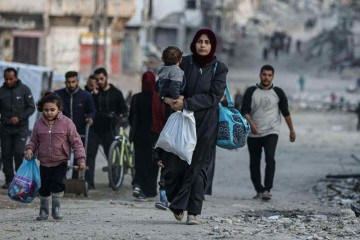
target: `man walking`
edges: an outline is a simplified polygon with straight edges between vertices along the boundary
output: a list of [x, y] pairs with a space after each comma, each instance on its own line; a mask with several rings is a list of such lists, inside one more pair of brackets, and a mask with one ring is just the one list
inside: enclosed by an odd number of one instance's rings
[[[241, 111], [244, 116], [248, 121], [251, 127], [251, 132], [247, 140], [248, 147], [250, 158], [250, 170], [252, 182], [257, 193], [254, 198], [261, 198], [264, 200], [270, 200], [272, 196], [270, 192], [273, 186], [273, 182], [275, 171], [275, 152], [277, 144], [281, 121], [280, 113], [282, 114], [287, 124], [290, 131], [290, 142], [294, 142], [296, 137], [288, 107], [287, 97], [282, 89], [273, 85], [272, 83], [274, 76], [274, 68], [269, 65], [265, 65], [261, 68], [260, 75], [260, 83], [250, 87], [246, 91], [244, 95]], [[265, 180], [262, 186], [260, 166], [262, 150], [264, 148], [265, 156], [265, 161], [266, 165], [265, 170]]]
[[60, 89], [55, 91], [61, 99], [63, 103], [63, 114], [68, 117], [72, 119], [76, 127], [79, 134], [82, 135], [85, 133], [86, 124], [89, 124], [91, 126], [95, 118], [95, 107], [93, 99], [90, 93], [80, 88], [79, 85], [78, 73], [75, 71], [68, 71], [65, 75], [65, 88]]
[[111, 144], [118, 129], [119, 124], [127, 119], [128, 109], [122, 93], [121, 91], [111, 84], [108, 83], [108, 76], [107, 72], [105, 68], [97, 68], [94, 73], [95, 77], [98, 87], [98, 93], [93, 95], [95, 103], [96, 111], [96, 115], [95, 120], [90, 132], [91, 135], [88, 148], [89, 150], [88, 159], [95, 162], [95, 160], [99, 144], [101, 143], [105, 153], [108, 157], [108, 152]]
[[22, 83], [20, 79], [17, 76], [17, 71], [13, 68], [6, 68], [4, 71], [4, 83], [0, 90], [1, 137], [1, 152], [3, 164], [3, 170], [5, 177], [5, 183], [2, 187], [4, 190], [8, 188], [14, 176], [14, 171], [13, 160], [15, 163], [15, 172], [20, 167], [24, 154], [24, 150], [29, 131], [28, 127], [29, 123], [28, 119], [35, 112], [35, 106], [33, 96], [29, 87]]
[[95, 96], [98, 92], [98, 88], [95, 77], [92, 73], [91, 75], [89, 75], [87, 82], [84, 88], [85, 90], [86, 91], [92, 94], [95, 94]]
[[[63, 114], [71, 119], [74, 123], [76, 127], [77, 131], [80, 135], [85, 137], [86, 131], [86, 125], [92, 126], [95, 116], [95, 107], [93, 99], [90, 93], [80, 88], [79, 85], [78, 73], [75, 71], [68, 71], [65, 75], [65, 88], [60, 89], [54, 92], [62, 99], [63, 105]], [[89, 169], [86, 173], [85, 179], [88, 183], [90, 190], [94, 184], [93, 178], [90, 177], [88, 172], [93, 172], [94, 163], [87, 159], [86, 163]], [[84, 142], [85, 138], [83, 137], [82, 139]], [[73, 163], [76, 165], [76, 162]]]

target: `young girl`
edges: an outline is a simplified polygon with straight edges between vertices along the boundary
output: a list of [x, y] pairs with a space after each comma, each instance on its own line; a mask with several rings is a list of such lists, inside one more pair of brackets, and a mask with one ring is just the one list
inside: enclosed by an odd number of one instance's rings
[[62, 114], [61, 99], [55, 94], [50, 92], [45, 94], [37, 104], [37, 110], [43, 113], [41, 117], [35, 122], [30, 140], [26, 146], [25, 159], [30, 160], [33, 154], [37, 152], [37, 158], [40, 162], [41, 187], [39, 191], [40, 199], [40, 213], [36, 220], [47, 220], [49, 213], [49, 197], [52, 196], [52, 210], [51, 214], [54, 219], [59, 220], [63, 218], [60, 212], [60, 202], [64, 192], [65, 188], [63, 181], [66, 175], [67, 169], [67, 162], [70, 158], [70, 149], [73, 149], [75, 157], [79, 169], [85, 169], [85, 150], [80, 137], [72, 120]]

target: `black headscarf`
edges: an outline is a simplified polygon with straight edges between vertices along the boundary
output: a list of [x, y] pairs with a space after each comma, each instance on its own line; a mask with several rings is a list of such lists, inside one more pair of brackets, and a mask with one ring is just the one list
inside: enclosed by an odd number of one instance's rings
[[[214, 59], [216, 58], [215, 53], [216, 49], [217, 41], [216, 37], [213, 31], [209, 29], [201, 29], [197, 31], [194, 37], [190, 46], [190, 49], [193, 54], [192, 57], [193, 57], [193, 61], [199, 65], [200, 67], [204, 67], [205, 65], [209, 63]], [[211, 47], [210, 53], [206, 56], [201, 56], [197, 54], [196, 49], [196, 43], [202, 34], [203, 34], [207, 35], [210, 41]]]

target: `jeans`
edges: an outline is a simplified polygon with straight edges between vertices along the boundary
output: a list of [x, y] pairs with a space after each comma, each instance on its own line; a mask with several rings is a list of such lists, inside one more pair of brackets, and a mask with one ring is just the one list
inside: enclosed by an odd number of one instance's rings
[[[272, 134], [262, 137], [248, 137], [247, 141], [250, 158], [250, 167], [251, 179], [255, 189], [258, 192], [270, 191], [273, 186], [273, 182], [275, 171], [275, 167], [276, 163], [274, 158], [277, 144], [278, 140], [278, 134]], [[261, 163], [262, 149], [264, 149], [265, 155], [265, 161], [266, 165], [265, 170], [265, 177], [264, 186], [262, 185], [261, 176]]]

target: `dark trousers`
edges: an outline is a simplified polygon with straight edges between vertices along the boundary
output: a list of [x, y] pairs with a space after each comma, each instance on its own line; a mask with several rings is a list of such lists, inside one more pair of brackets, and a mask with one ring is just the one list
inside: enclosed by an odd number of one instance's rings
[[98, 149], [100, 144], [103, 146], [104, 152], [107, 158], [108, 156], [109, 149], [111, 144], [114, 139], [114, 134], [110, 131], [103, 131], [105, 132], [97, 131], [91, 127], [89, 131], [89, 137], [87, 149], [87, 156], [86, 163], [89, 168], [86, 172], [85, 175], [85, 180], [90, 184], [94, 184], [95, 166], [95, 161]]
[[132, 181], [132, 185], [140, 187], [143, 193], [148, 197], [155, 197], [157, 194], [157, 183], [159, 168], [156, 162], [152, 159], [152, 155], [153, 147], [158, 139], [158, 135], [154, 133], [144, 133], [143, 140], [139, 140], [135, 139], [134, 143], [135, 157], [135, 173], [134, 177]]
[[[247, 141], [250, 158], [250, 167], [251, 179], [256, 191], [258, 192], [269, 191], [272, 189], [276, 163], [274, 158], [278, 139], [278, 134], [272, 134], [262, 137], [248, 137]], [[265, 161], [266, 165], [265, 170], [265, 177], [264, 186], [262, 185], [261, 178], [261, 163], [262, 149], [264, 149], [265, 155]]]
[[64, 179], [66, 175], [67, 169], [67, 162], [64, 162], [57, 166], [51, 167], [40, 166], [41, 187], [39, 191], [39, 195], [45, 197], [50, 196], [52, 192], [53, 193], [56, 193], [63, 192], [65, 189]]
[[24, 151], [26, 142], [28, 135], [28, 128], [24, 127], [2, 126], [1, 129], [1, 152], [3, 164], [3, 170], [5, 178], [6, 183], [10, 183], [14, 176], [14, 161], [15, 163], [15, 171], [17, 171], [21, 164], [24, 156]]
[[216, 150], [216, 146], [214, 146], [210, 152], [209, 155], [211, 156], [209, 157], [211, 160], [209, 166], [207, 170], [207, 183], [205, 189], [205, 195], [212, 195], [212, 190], [213, 180], [215, 172], [215, 168]]
[[215, 144], [215, 136], [213, 140], [209, 138], [203, 140], [199, 139], [196, 147], [194, 151], [191, 165], [188, 165], [186, 161], [182, 160], [173, 154], [169, 154], [165, 167], [169, 169], [164, 176], [166, 185], [166, 194], [170, 204], [170, 209], [185, 210], [189, 213], [195, 215], [201, 214], [204, 197], [205, 188], [207, 184], [208, 177], [207, 176], [207, 172], [211, 161], [209, 152]]
[[187, 162], [175, 156], [168, 160], [168, 166], [164, 166], [170, 170], [165, 173], [164, 179], [166, 184], [165, 188], [167, 197], [170, 203], [170, 208], [177, 210], [186, 210], [193, 215], [197, 215], [201, 214], [204, 197], [204, 192], [206, 184], [206, 171], [207, 167], [202, 169], [198, 169], [200, 166], [193, 167], [188, 165]]

